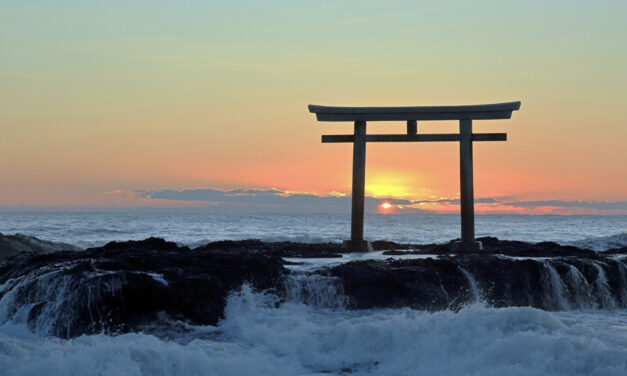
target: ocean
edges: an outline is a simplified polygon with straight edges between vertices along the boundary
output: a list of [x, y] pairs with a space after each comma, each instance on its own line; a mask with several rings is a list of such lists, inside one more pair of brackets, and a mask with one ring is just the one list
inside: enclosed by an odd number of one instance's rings
[[[0, 287], [0, 375], [483, 375], [627, 375], [627, 309], [575, 309], [550, 312], [527, 307], [492, 308], [482, 301], [480, 291], [476, 291], [477, 301], [460, 309], [429, 312], [403, 308], [352, 310], [344, 309], [342, 292], [320, 279], [313, 279], [305, 273], [328, 263], [345, 260], [314, 260], [293, 267], [295, 278], [304, 278], [314, 299], [305, 300], [295, 289], [281, 305], [275, 295], [254, 291], [246, 284], [229, 296], [224, 318], [215, 326], [194, 326], [180, 321], [166, 327], [146, 328], [145, 332], [116, 335], [96, 334], [67, 339], [56, 338], [28, 327], [24, 321], [11, 316], [6, 282]], [[194, 246], [215, 240], [256, 238], [267, 241], [338, 242], [346, 238], [350, 229], [350, 216], [326, 215], [264, 215], [234, 216], [176, 211], [148, 212], [20, 212], [0, 212], [0, 233], [7, 234], [21, 233], [52, 241], [69, 243], [84, 248], [102, 245], [110, 241], [162, 237], [180, 244]], [[495, 236], [502, 239], [536, 242], [549, 241], [599, 250], [627, 245], [627, 216], [566, 216], [478, 215], [476, 219], [477, 236]], [[459, 236], [459, 215], [366, 215], [365, 237], [371, 240], [387, 240], [403, 243], [433, 243], [446, 242]], [[345, 258], [382, 258], [382, 254], [374, 252]]]
[[[174, 210], [169, 211], [134, 212], [30, 211], [0, 212], [0, 233], [9, 234], [19, 233], [35, 236], [45, 240], [69, 243], [82, 248], [100, 246], [110, 241], [139, 240], [153, 236], [176, 242], [182, 245], [197, 246], [212, 241], [224, 240], [259, 239], [265, 241], [324, 242], [341, 242], [350, 236], [350, 215], [220, 215]], [[533, 242], [552, 241], [562, 244], [572, 244], [597, 250], [627, 245], [627, 215], [602, 216], [516, 215], [476, 215], [476, 237], [492, 236], [502, 239]], [[387, 240], [402, 243], [423, 244], [447, 242], [460, 236], [460, 216], [452, 214], [383, 215], [365, 215], [365, 238], [369, 240]]]

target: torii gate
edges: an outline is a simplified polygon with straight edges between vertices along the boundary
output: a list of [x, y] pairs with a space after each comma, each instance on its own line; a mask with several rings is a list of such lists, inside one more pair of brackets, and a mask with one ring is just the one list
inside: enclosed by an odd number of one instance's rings
[[[315, 113], [318, 121], [338, 122], [345, 121], [354, 122], [354, 135], [322, 135], [322, 143], [353, 142], [352, 210], [351, 215], [351, 240], [344, 242], [347, 248], [354, 251], [366, 251], [372, 248], [363, 238], [366, 142], [425, 142], [458, 141], [460, 145], [460, 192], [461, 214], [461, 240], [459, 250], [470, 250], [481, 249], [481, 243], [474, 240], [474, 206], [472, 145], [473, 141], [506, 141], [507, 133], [472, 133], [472, 120], [511, 119], [512, 111], [519, 110], [521, 101], [503, 103], [479, 105], [449, 106], [387, 107], [345, 107], [308, 105], [310, 113]], [[434, 121], [459, 120], [459, 134], [417, 134], [417, 121]], [[407, 125], [407, 134], [386, 134], [366, 135], [366, 121], [405, 121]]]

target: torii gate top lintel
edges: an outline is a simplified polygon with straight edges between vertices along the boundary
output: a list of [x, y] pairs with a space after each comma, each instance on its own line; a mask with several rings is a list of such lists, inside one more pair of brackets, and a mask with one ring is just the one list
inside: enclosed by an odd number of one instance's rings
[[[354, 133], [346, 135], [322, 135], [322, 143], [353, 142], [353, 170], [351, 226], [351, 240], [345, 243], [348, 249], [359, 251], [369, 250], [369, 245], [363, 238], [364, 197], [365, 185], [365, 154], [367, 142], [419, 142], [442, 141], [458, 141], [460, 145], [460, 193], [461, 215], [461, 240], [458, 244], [460, 250], [481, 249], [481, 244], [474, 241], [474, 204], [472, 147], [473, 141], [506, 141], [507, 137], [506, 133], [472, 133], [472, 120], [510, 119], [513, 111], [519, 110], [521, 101], [475, 105], [447, 106], [372, 107], [347, 107], [308, 105], [310, 113], [315, 113], [318, 121], [333, 122], [354, 121]], [[460, 133], [430, 134], [418, 134], [416, 121], [437, 121], [440, 120], [458, 120]], [[407, 121], [407, 134], [366, 134], [366, 125], [367, 121]]]
[[513, 111], [520, 109], [521, 101], [503, 103], [474, 105], [446, 106], [418, 106], [396, 107], [346, 107], [311, 105], [308, 106], [310, 112], [315, 113], [318, 121], [327, 121], [331, 122], [348, 121], [377, 121], [430, 120], [454, 120], [469, 119], [473, 120], [504, 119], [510, 119]]

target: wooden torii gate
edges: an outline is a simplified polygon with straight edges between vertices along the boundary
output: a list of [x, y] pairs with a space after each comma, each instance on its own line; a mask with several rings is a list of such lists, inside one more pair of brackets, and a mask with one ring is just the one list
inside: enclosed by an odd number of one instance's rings
[[[452, 106], [385, 107], [345, 107], [309, 105], [309, 111], [316, 114], [317, 121], [333, 122], [354, 121], [354, 135], [322, 135], [322, 143], [332, 143], [353, 142], [352, 210], [351, 215], [351, 239], [345, 242], [346, 247], [354, 251], [368, 251], [370, 246], [363, 238], [366, 142], [433, 142], [456, 141], [460, 143], [460, 193], [461, 215], [461, 241], [458, 245], [460, 250], [470, 250], [481, 249], [481, 243], [474, 240], [474, 204], [472, 146], [473, 141], [506, 141], [507, 133], [472, 133], [472, 120], [505, 119], [511, 118], [512, 112], [519, 109], [521, 103], [519, 101], [495, 104]], [[460, 133], [446, 134], [417, 134], [417, 121], [441, 121], [444, 120], [458, 120]], [[366, 134], [366, 121], [405, 121], [407, 125], [407, 134]]]

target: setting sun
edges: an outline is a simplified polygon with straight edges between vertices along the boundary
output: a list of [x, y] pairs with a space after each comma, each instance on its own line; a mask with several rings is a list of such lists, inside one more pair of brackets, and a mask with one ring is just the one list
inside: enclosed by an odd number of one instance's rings
[[388, 202], [382, 202], [384, 203], [380, 204], [380, 212], [385, 213], [391, 213], [393, 209], [393, 205]]

